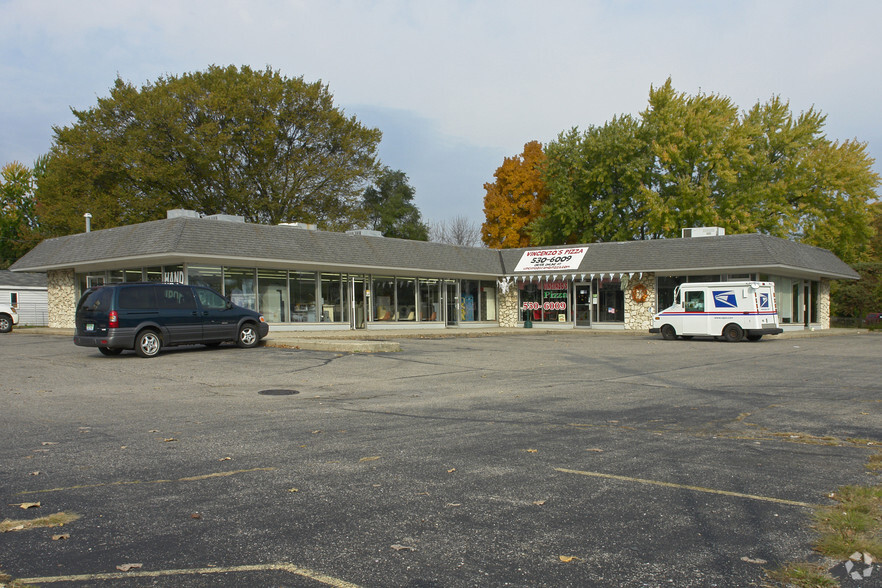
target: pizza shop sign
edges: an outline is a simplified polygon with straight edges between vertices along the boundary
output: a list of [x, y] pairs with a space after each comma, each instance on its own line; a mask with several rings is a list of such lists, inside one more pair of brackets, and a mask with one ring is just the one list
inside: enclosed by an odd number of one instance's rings
[[514, 272], [526, 272], [572, 270], [578, 270], [584, 256], [587, 251], [587, 247], [576, 247], [572, 248], [566, 248], [533, 250], [524, 252], [516, 267]]

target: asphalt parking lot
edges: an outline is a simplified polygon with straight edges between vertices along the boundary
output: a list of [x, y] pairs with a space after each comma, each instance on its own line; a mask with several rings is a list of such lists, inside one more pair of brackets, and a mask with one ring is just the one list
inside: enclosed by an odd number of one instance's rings
[[0, 519], [30, 519], [63, 511], [80, 517], [64, 526], [0, 533], [0, 571], [42, 586], [760, 586], [765, 569], [793, 560], [812, 560], [811, 510], [840, 485], [879, 483], [864, 467], [882, 439], [881, 335], [863, 334], [729, 344], [707, 340], [665, 341], [651, 336], [555, 334], [402, 341], [400, 353], [365, 354], [276, 348], [172, 348], [149, 360], [128, 353], [112, 358], [73, 345], [69, 338], [20, 332], [0, 336]]

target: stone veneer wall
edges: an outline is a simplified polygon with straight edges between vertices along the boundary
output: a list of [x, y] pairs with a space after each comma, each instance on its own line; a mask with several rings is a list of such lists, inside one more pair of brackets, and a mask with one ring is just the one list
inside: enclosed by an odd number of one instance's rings
[[499, 326], [511, 328], [517, 327], [519, 318], [518, 299], [518, 288], [513, 280], [508, 280], [507, 290], [504, 291], [506, 281], [497, 281], [498, 303], [498, 318]]
[[[651, 273], [644, 273], [639, 277], [635, 276], [627, 277], [623, 276], [621, 281], [624, 294], [625, 306], [624, 310], [625, 316], [625, 330], [632, 330], [647, 331], [651, 326], [651, 321], [656, 298], [655, 275]], [[641, 303], [632, 300], [631, 289], [639, 284], [647, 288], [647, 296], [645, 301]]]
[[821, 279], [820, 284], [818, 318], [818, 322], [823, 329], [831, 328], [831, 298], [830, 294], [831, 286], [831, 281], [828, 279]]
[[52, 270], [47, 272], [48, 298], [48, 326], [54, 328], [75, 328], [76, 292], [75, 274], [73, 270]]

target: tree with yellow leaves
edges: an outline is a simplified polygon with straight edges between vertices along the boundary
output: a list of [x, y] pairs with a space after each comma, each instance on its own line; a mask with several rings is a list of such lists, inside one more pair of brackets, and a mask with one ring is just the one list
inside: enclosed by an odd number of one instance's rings
[[490, 248], [516, 248], [530, 245], [529, 224], [538, 217], [540, 211], [547, 198], [548, 192], [543, 176], [545, 157], [541, 143], [535, 140], [525, 144], [523, 154], [506, 159], [494, 174], [495, 182], [485, 184], [484, 212], [486, 220], [481, 229], [483, 242]]

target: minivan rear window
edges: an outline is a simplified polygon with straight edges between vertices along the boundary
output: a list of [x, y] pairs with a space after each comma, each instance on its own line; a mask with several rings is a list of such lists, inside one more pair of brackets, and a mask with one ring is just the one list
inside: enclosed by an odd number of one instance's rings
[[78, 305], [81, 309], [90, 311], [109, 310], [112, 302], [112, 289], [106, 288], [99, 288], [93, 291], [88, 292], [82, 297]]

